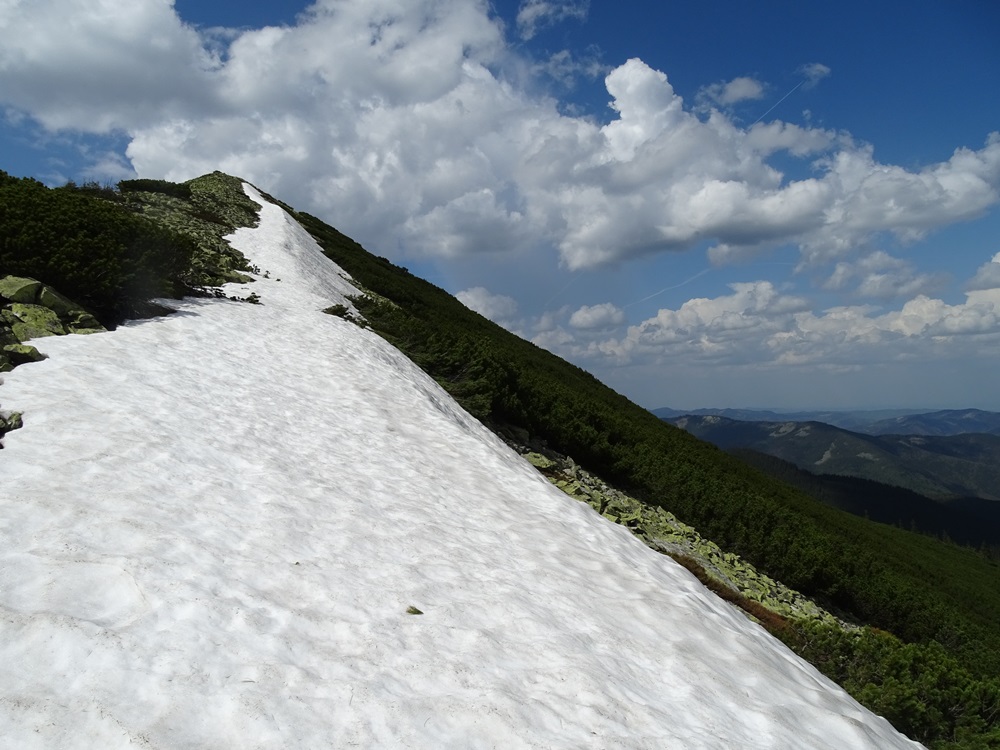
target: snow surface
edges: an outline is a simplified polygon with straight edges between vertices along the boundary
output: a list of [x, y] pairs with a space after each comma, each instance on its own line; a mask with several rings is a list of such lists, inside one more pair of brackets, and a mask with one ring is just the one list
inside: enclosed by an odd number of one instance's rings
[[131, 323], [112, 333], [37, 341], [51, 359], [7, 373], [0, 394], [3, 409], [24, 411], [24, 428], [6, 435], [0, 457], [0, 745], [12, 748], [372, 748], [918, 748], [755, 625], [704, 590], [685, 570], [557, 490], [456, 405], [437, 385], [379, 337], [320, 311], [353, 289], [300, 226], [248, 186], [246, 192], [263, 205], [259, 229], [237, 231], [230, 241], [271, 277], [229, 291], [259, 293], [264, 305], [190, 298], [172, 316]]

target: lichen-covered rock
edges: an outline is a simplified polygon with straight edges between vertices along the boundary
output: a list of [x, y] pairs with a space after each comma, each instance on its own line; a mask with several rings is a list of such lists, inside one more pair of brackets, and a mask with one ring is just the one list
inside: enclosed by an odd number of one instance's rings
[[41, 282], [29, 278], [12, 276], [7, 276], [0, 279], [0, 296], [14, 302], [30, 304], [35, 302], [38, 291], [42, 286]]
[[4, 311], [0, 311], [0, 347], [8, 345], [21, 343], [20, 341], [13, 332], [9, 322], [3, 317], [2, 312]]
[[12, 430], [19, 429], [23, 426], [22, 417], [22, 413], [16, 412], [8, 413], [0, 412], [0, 435]]
[[46, 358], [46, 355], [42, 354], [33, 346], [25, 344], [10, 344], [2, 347], [0, 351], [4, 355], [11, 360], [14, 365], [41, 361]]
[[[18, 412], [6, 412], [0, 411], [0, 439], [8, 432], [22, 427], [22, 415]], [[0, 443], [0, 449], [4, 445]]]
[[44, 306], [54, 312], [61, 318], [71, 316], [81, 311], [80, 306], [51, 287], [43, 285], [38, 294], [37, 300], [37, 304]]
[[555, 467], [556, 466], [556, 462], [536, 452], [530, 452], [523, 455], [532, 464], [537, 468], [543, 470]]
[[557, 487], [570, 496], [588, 504], [607, 519], [626, 527], [653, 549], [668, 555], [683, 555], [695, 559], [709, 576], [728, 588], [780, 615], [794, 619], [822, 620], [831, 624], [838, 624], [836, 618], [802, 595], [757, 571], [755, 567], [734, 554], [722, 551], [715, 543], [705, 539], [693, 528], [682, 523], [671, 512], [644, 503], [623, 493], [582, 469], [571, 460], [546, 450], [544, 456], [517, 443], [511, 443], [513, 447], [538, 468]]
[[44, 306], [33, 304], [13, 303], [8, 310], [17, 320], [11, 320], [9, 316], [5, 316], [18, 339], [23, 342], [31, 339], [55, 335], [63, 335], [67, 332], [56, 312]]
[[0, 326], [0, 372], [10, 371], [17, 365], [45, 358], [34, 347], [22, 345], [27, 341], [43, 337], [71, 333], [85, 334], [106, 331], [105, 327], [89, 312], [51, 287], [31, 278], [7, 276], [0, 278]]
[[[58, 335], [66, 333], [88, 333], [107, 330], [94, 316], [77, 303], [63, 295], [53, 288], [34, 279], [23, 277], [7, 276], [0, 279], [0, 296], [14, 304], [8, 305], [8, 310], [14, 317], [6, 316], [2, 319], [10, 328], [19, 322], [32, 328], [29, 337], [33, 338], [43, 335]], [[61, 325], [56, 326], [52, 321], [52, 316], [34, 309], [26, 310], [18, 305], [46, 309], [54, 313]], [[16, 335], [20, 341], [26, 340], [23, 335], [25, 332], [22, 326]]]
[[69, 333], [86, 334], [105, 332], [107, 329], [92, 315], [86, 311], [78, 310], [68, 315], [63, 320], [64, 325]]

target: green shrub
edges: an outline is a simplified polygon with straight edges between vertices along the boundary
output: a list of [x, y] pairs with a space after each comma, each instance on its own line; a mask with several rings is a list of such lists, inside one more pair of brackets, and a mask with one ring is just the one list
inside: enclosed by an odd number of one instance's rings
[[1000, 739], [1000, 680], [975, 676], [939, 643], [916, 644], [906, 643], [886, 632], [867, 627], [851, 631], [818, 623], [799, 622], [778, 635], [829, 677], [840, 684], [868, 708], [888, 719], [898, 730], [936, 750], [997, 747]]
[[189, 267], [194, 245], [190, 240], [119, 205], [102, 199], [99, 192], [70, 189], [49, 189], [35, 180], [13, 178], [0, 172], [0, 272], [33, 277], [52, 285], [93, 312], [106, 325], [114, 325], [126, 318], [141, 314], [148, 299], [177, 295], [185, 289], [184, 277]]
[[192, 192], [190, 186], [185, 183], [175, 183], [164, 180], [148, 179], [121, 180], [118, 185], [120, 192], [144, 192], [159, 193], [185, 200], [190, 199]]

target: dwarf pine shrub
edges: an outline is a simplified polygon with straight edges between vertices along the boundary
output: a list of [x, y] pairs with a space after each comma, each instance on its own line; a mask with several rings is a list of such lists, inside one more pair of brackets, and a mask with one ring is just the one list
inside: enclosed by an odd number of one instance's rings
[[178, 295], [184, 288], [184, 276], [190, 266], [193, 244], [189, 239], [122, 206], [102, 199], [98, 193], [73, 189], [50, 189], [32, 179], [16, 179], [0, 170], [0, 272], [35, 278], [53, 286], [91, 311], [104, 323], [112, 325], [140, 313], [148, 299]]

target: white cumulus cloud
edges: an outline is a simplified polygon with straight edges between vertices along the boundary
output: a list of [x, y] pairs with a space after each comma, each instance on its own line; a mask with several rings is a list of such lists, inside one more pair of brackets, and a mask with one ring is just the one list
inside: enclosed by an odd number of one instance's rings
[[799, 67], [799, 73], [803, 75], [806, 80], [803, 86], [806, 89], [813, 88], [823, 79], [831, 75], [832, 71], [830, 67], [821, 63], [810, 63]]
[[761, 82], [751, 77], [738, 77], [728, 82], [716, 83], [708, 86], [699, 91], [699, 97], [723, 106], [728, 106], [743, 101], [760, 99], [764, 96], [765, 88]]
[[817, 312], [808, 298], [783, 293], [768, 281], [730, 284], [731, 293], [720, 297], [691, 299], [676, 309], [660, 309], [656, 315], [628, 328], [622, 335], [591, 343], [575, 340], [558, 342], [557, 352], [598, 363], [645, 365], [683, 361], [690, 365], [724, 364], [751, 368], [790, 365], [820, 367], [857, 367], [876, 362], [926, 361], [943, 357], [979, 357], [984, 348], [992, 352], [1000, 343], [1000, 287], [970, 291], [963, 303], [953, 304], [920, 293], [892, 310], [870, 305], [841, 305]]
[[621, 309], [609, 302], [591, 306], [583, 305], [570, 316], [569, 323], [574, 328], [587, 330], [613, 327], [625, 323], [625, 314]]
[[220, 70], [221, 60], [207, 49], [198, 33], [181, 22], [170, 3], [163, 0], [135, 0], [125, 3], [102, 0], [6, 0], [0, 13], [0, 101], [30, 114], [50, 129], [71, 128], [104, 133], [116, 128], [140, 128], [174, 117], [200, 116], [219, 111], [219, 103], [212, 94], [212, 75]]
[[941, 286], [947, 281], [943, 274], [918, 273], [911, 263], [891, 256], [883, 251], [876, 251], [858, 260], [838, 262], [824, 287], [833, 290], [846, 290], [852, 287], [858, 296], [883, 299], [898, 298], [911, 298], [918, 294], [928, 293]]
[[991, 261], [980, 266], [975, 276], [968, 284], [968, 289], [973, 290], [987, 290], [1000, 289], [1000, 252], [992, 257]]

